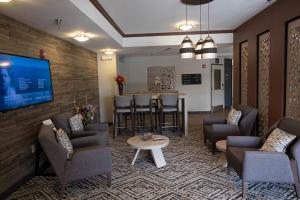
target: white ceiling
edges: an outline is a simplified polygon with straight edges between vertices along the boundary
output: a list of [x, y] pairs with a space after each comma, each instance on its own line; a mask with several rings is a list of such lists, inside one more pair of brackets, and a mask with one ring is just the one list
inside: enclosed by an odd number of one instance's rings
[[[15, 0], [8, 4], [0, 4], [0, 13], [6, 15], [31, 26], [96, 52], [102, 49], [111, 48], [119, 50], [119, 54], [151, 54], [160, 53], [165, 49], [171, 47], [170, 52], [177, 53], [178, 45], [185, 35], [173, 36], [139, 37], [135, 38], [123, 38], [108, 22], [88, 0]], [[175, 23], [184, 19], [184, 5], [178, 0], [100, 0], [101, 4], [122, 29], [126, 33], [164, 32], [175, 31]], [[232, 29], [249, 19], [249, 18], [269, 5], [265, 0], [216, 0], [211, 4], [212, 10], [212, 29]], [[213, 35], [219, 46], [219, 52], [225, 54], [232, 53], [232, 45], [227, 43], [232, 43], [233, 38], [232, 34], [218, 34]], [[85, 43], [80, 43], [71, 38], [78, 32], [86, 32], [94, 34], [94, 37], [89, 41]], [[199, 17], [197, 5], [189, 11], [192, 17], [196, 22]], [[57, 18], [62, 18], [62, 24], [59, 30], [54, 21]], [[193, 35], [191, 37], [195, 43], [199, 36]]]
[[[185, 18], [185, 5], [179, 0], [98, 0], [98, 1], [121, 29], [125, 34], [142, 33], [171, 32], [178, 31], [175, 25], [179, 22], [184, 22]], [[266, 0], [215, 0], [210, 3], [210, 30], [230, 30], [234, 29], [270, 5], [270, 3]], [[199, 15], [200, 6], [188, 5], [188, 20], [194, 22], [196, 25], [192, 31], [196, 31], [199, 30], [200, 19], [199, 21], [200, 13]], [[202, 25], [204, 30], [207, 30], [207, 4], [202, 6]]]
[[[0, 4], [0, 13], [13, 18], [17, 20], [26, 24], [54, 35], [78, 45], [82, 46], [89, 49], [93, 51], [97, 51], [104, 48], [115, 48], [120, 50], [121, 46], [109, 36], [88, 17], [69, 1], [67, 0], [15, 0], [8, 4]], [[81, 32], [85, 32], [92, 33], [95, 35], [92, 39], [85, 43], [80, 43], [71, 38], [76, 34]], [[55, 18], [62, 18], [62, 23], [60, 31], [55, 23]]]

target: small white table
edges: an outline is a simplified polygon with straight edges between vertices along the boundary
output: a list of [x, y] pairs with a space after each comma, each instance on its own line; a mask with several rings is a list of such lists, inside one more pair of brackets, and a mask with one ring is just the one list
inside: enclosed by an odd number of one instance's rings
[[223, 152], [222, 153], [218, 161], [218, 164], [222, 165], [223, 167], [227, 167], [226, 151], [227, 147], [227, 140], [223, 140], [216, 142], [216, 147], [219, 151]]
[[154, 161], [157, 168], [159, 168], [167, 165], [163, 155], [162, 150], [162, 148], [167, 146], [169, 143], [169, 138], [165, 136], [159, 135], [155, 135], [164, 139], [155, 141], [152, 139], [147, 140], [145, 141], [143, 140], [143, 136], [139, 135], [141, 136], [135, 136], [128, 139], [127, 142], [131, 147], [135, 149], [135, 153], [132, 160], [131, 165], [134, 165], [140, 151], [143, 150], [150, 150]]

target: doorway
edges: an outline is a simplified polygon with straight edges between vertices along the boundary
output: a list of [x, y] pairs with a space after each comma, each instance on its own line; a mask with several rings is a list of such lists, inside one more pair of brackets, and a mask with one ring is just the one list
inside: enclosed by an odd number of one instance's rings
[[211, 87], [212, 85], [211, 92], [211, 108], [212, 112], [215, 112], [223, 110], [224, 106], [224, 101], [225, 97], [224, 96], [224, 66], [221, 64], [212, 64], [211, 67]]

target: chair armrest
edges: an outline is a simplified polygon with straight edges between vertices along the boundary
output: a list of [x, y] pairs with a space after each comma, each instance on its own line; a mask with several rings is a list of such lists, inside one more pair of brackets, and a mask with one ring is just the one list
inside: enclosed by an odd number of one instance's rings
[[111, 172], [112, 168], [112, 156], [109, 147], [93, 146], [89, 146], [91, 147], [86, 147], [75, 150], [74, 154], [71, 161], [70, 175], [68, 179], [68, 182], [97, 175], [104, 173]]
[[257, 148], [261, 146], [262, 145], [262, 141], [260, 137], [244, 136], [228, 136], [227, 139], [227, 147], [231, 147], [229, 146], [236, 147], [244, 147]]
[[294, 181], [289, 158], [286, 154], [282, 153], [274, 152], [252, 151], [246, 151], [244, 155], [243, 168], [243, 180], [248, 181], [257, 181], [274, 182], [289, 183], [293, 183]]
[[238, 126], [234, 125], [226, 124], [212, 124], [212, 129], [213, 133], [217, 134], [219, 136], [231, 136], [240, 135], [240, 131]]
[[204, 125], [219, 124], [224, 124], [226, 123], [226, 119], [223, 117], [218, 117], [214, 116], [214, 117], [209, 116], [211, 117], [206, 117], [203, 119], [203, 123]]
[[99, 134], [98, 133], [97, 131], [82, 131], [84, 132], [73, 134], [73, 132], [70, 136], [70, 139], [74, 139], [78, 138], [87, 137], [95, 135]]
[[75, 148], [80, 148], [90, 146], [99, 145], [100, 143], [99, 139], [99, 135], [91, 135], [89, 136], [88, 136], [72, 139], [71, 142], [74, 148], [77, 149]]
[[86, 130], [84, 131], [108, 131], [109, 129], [109, 127], [107, 123], [90, 123], [92, 124], [87, 124], [84, 129]]

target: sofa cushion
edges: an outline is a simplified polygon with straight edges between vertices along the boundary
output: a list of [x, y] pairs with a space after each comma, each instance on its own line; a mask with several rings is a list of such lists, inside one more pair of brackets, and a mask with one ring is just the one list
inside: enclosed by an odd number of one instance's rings
[[247, 151], [257, 151], [257, 148], [253, 148], [237, 147], [231, 147], [227, 149], [227, 156], [228, 162], [236, 171], [241, 177], [242, 173], [242, 166], [244, 158], [244, 152]]
[[61, 129], [59, 129], [56, 133], [56, 138], [58, 142], [58, 143], [62, 145], [65, 150], [66, 148], [67, 154], [67, 159], [71, 158], [71, 157], [73, 153], [73, 147], [71, 142], [66, 132]]
[[263, 151], [276, 152], [285, 153], [288, 146], [292, 141], [296, 139], [296, 136], [288, 133], [278, 128], [277, 128], [272, 131], [272, 132], [268, 137], [263, 146], [258, 150]]
[[237, 109], [232, 108], [229, 113], [227, 119], [227, 124], [236, 125], [238, 125], [240, 120], [242, 116], [242, 112], [239, 110], [235, 110]]
[[69, 118], [69, 121], [71, 129], [73, 134], [80, 133], [82, 133], [84, 130], [84, 126], [82, 120], [83, 118], [81, 114], [77, 114], [73, 116], [74, 117]]

